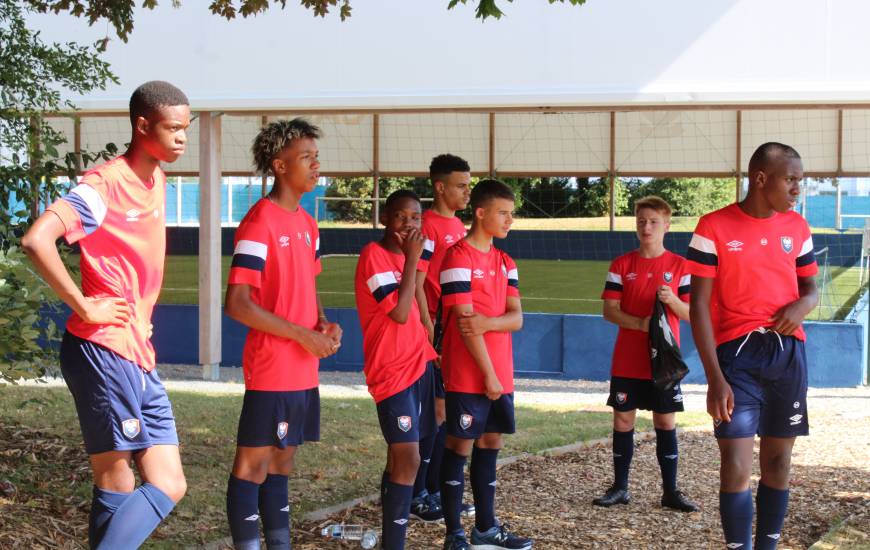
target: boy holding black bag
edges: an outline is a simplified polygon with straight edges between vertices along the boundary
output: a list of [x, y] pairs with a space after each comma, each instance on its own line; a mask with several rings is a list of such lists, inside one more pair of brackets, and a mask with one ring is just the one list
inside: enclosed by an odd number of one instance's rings
[[639, 248], [615, 259], [609, 269], [603, 294], [603, 317], [620, 327], [612, 358], [610, 395], [606, 404], [614, 409], [613, 447], [615, 481], [604, 495], [593, 500], [594, 505], [606, 507], [629, 503], [628, 476], [634, 448], [634, 426], [637, 408], [651, 410], [656, 431], [656, 452], [662, 474], [663, 486], [662, 506], [686, 512], [699, 510], [676, 486], [678, 451], [675, 426], [675, 412], [683, 410], [682, 393], [678, 383], [667, 390], [660, 390], [654, 383], [651, 369], [649, 331], [656, 299], [666, 308], [668, 322], [675, 344], [679, 345], [679, 319], [688, 320], [690, 279], [684, 258], [666, 250], [663, 241], [670, 224], [671, 207], [661, 197], [649, 196], [635, 202], [635, 213]]

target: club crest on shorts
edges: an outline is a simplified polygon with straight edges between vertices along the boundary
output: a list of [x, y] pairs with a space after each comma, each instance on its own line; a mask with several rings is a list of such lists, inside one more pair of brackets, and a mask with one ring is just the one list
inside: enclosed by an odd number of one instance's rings
[[617, 392], [616, 395], [616, 399], [617, 403], [622, 404], [626, 403], [627, 397], [627, 393], [623, 392]]
[[411, 429], [412, 425], [412, 420], [410, 416], [398, 416], [397, 419], [398, 427], [402, 432], [407, 432]]
[[123, 434], [129, 439], [133, 439], [139, 435], [141, 429], [140, 427], [140, 423], [138, 419], [127, 419], [122, 422], [122, 426]]
[[781, 236], [781, 245], [783, 250], [787, 253], [791, 253], [793, 249], [793, 241], [791, 237], [785, 236]]
[[672, 282], [673, 278], [673, 273], [669, 271], [667, 271], [663, 273], [663, 278], [666, 283], [668, 283]]
[[276, 432], [278, 439], [283, 439], [287, 435], [288, 431], [288, 422], [280, 422], [277, 424], [277, 428]]
[[461, 414], [459, 421], [460, 427], [464, 430], [470, 428], [473, 422], [473, 416], [469, 414]]

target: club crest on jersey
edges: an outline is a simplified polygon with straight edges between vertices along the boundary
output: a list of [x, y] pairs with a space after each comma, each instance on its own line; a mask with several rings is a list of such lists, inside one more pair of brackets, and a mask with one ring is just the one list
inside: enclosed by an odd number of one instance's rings
[[140, 434], [140, 423], [138, 419], [129, 419], [122, 422], [122, 426], [123, 434], [129, 439], [133, 439]]
[[279, 439], [283, 439], [287, 435], [288, 431], [288, 422], [278, 422], [277, 427], [276, 434]]
[[623, 392], [617, 392], [616, 395], [616, 399], [617, 403], [622, 404], [626, 403], [627, 397], [627, 393]]
[[663, 278], [666, 283], [668, 283], [672, 282], [673, 278], [673, 273], [668, 271], [663, 273]]
[[470, 428], [473, 422], [473, 416], [469, 414], [462, 414], [459, 421], [460, 427], [464, 430]]
[[311, 245], [311, 239], [310, 235], [308, 231], [307, 231], [304, 233], [306, 245], [310, 247]]
[[791, 237], [785, 236], [781, 236], [781, 243], [783, 250], [787, 253], [791, 253], [793, 249], [793, 241]]
[[412, 426], [412, 421], [410, 416], [398, 416], [397, 419], [398, 427], [401, 431], [406, 432], [410, 430]]

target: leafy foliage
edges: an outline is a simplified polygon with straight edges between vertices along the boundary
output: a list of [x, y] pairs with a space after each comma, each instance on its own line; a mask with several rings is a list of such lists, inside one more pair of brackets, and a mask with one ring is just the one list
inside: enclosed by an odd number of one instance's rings
[[674, 208], [673, 216], [698, 216], [723, 207], [734, 201], [735, 195], [735, 183], [733, 178], [655, 178], [645, 182], [634, 180], [631, 184], [630, 212], [633, 211], [634, 201], [648, 195], [656, 195], [666, 200]]

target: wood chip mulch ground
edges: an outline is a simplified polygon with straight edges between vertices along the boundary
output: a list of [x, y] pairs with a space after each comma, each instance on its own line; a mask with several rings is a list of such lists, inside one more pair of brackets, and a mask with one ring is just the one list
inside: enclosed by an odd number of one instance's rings
[[[662, 509], [659, 504], [660, 484], [654, 441], [639, 441], [634, 457], [630, 488], [633, 499], [630, 505], [604, 509], [591, 506], [591, 500], [605, 489], [612, 478], [610, 446], [601, 445], [559, 456], [530, 458], [500, 468], [496, 513], [517, 532], [535, 538], [535, 549], [621, 548], [626, 549], [723, 548], [718, 512], [718, 449], [710, 431], [687, 431], [680, 434], [680, 488], [701, 506], [701, 512], [688, 514]], [[870, 414], [863, 403], [864, 413], [819, 415], [813, 418], [813, 435], [798, 440], [793, 459], [793, 478], [789, 514], [779, 546], [783, 549], [804, 549], [813, 544], [838, 520], [852, 515], [852, 526], [870, 533]], [[357, 507], [321, 523], [299, 525], [294, 534], [298, 550], [353, 547], [323, 540], [317, 534], [321, 526], [334, 521], [379, 526], [379, 506], [370, 504]], [[443, 524], [424, 525], [412, 522], [409, 529], [407, 549], [440, 548], [443, 538]], [[468, 520], [465, 529], [470, 530], [473, 524]]]

